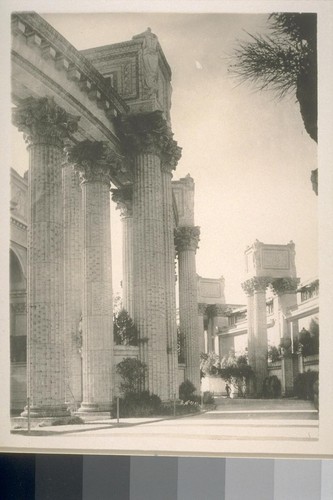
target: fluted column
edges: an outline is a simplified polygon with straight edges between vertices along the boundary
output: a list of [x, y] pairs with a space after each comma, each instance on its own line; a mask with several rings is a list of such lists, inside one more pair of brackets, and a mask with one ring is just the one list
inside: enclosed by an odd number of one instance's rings
[[[64, 416], [68, 414], [65, 402], [64, 342], [63, 319], [63, 259], [62, 176], [61, 172], [63, 140], [76, 130], [78, 119], [68, 114], [50, 98], [28, 98], [14, 110], [13, 123], [24, 133], [29, 152], [29, 176], [28, 189], [30, 210], [28, 224], [28, 281], [27, 285], [28, 327], [27, 366], [28, 396], [30, 400], [32, 417], [53, 417]], [[24, 411], [22, 416], [26, 416], [28, 412]]]
[[83, 252], [82, 335], [83, 377], [83, 399], [79, 412], [84, 413], [110, 410], [112, 395], [113, 330], [112, 326], [112, 281], [111, 258], [110, 213], [110, 182], [112, 169], [116, 167], [117, 157], [104, 143], [85, 141], [72, 148], [69, 152], [69, 161], [73, 162], [80, 175], [82, 194], [83, 231]]
[[168, 340], [166, 316], [172, 314], [171, 310], [166, 311], [166, 294], [165, 267], [166, 255], [163, 211], [163, 191], [161, 167], [161, 162], [167, 163], [171, 150], [177, 146], [161, 111], [129, 115], [121, 119], [121, 128], [124, 147], [132, 163], [133, 169], [133, 247], [134, 251], [133, 268], [133, 294], [134, 298], [133, 317], [139, 333], [140, 358], [147, 366], [147, 375], [144, 388], [160, 396], [163, 401], [170, 398], [168, 367]]
[[80, 321], [82, 313], [81, 299], [82, 287], [82, 247], [83, 243], [82, 230], [81, 190], [78, 173], [74, 171], [74, 166], [66, 161], [63, 164], [62, 176], [63, 194], [63, 219], [64, 241], [64, 320], [65, 354], [66, 392], [66, 402], [73, 404], [75, 408], [82, 399], [82, 338], [81, 334]]
[[112, 200], [117, 203], [117, 207], [120, 211], [122, 223], [122, 268], [123, 272], [122, 283], [122, 301], [123, 307], [133, 319], [133, 213], [132, 198], [133, 190], [131, 186], [118, 189], [112, 189]]
[[290, 327], [286, 319], [287, 313], [287, 309], [297, 304], [296, 292], [300, 279], [288, 277], [276, 279], [272, 282], [272, 285], [274, 292], [278, 297], [278, 309], [280, 330], [282, 358], [281, 362], [282, 374], [282, 396], [290, 396], [293, 392], [293, 385], [294, 375], [292, 353], [292, 343]]
[[199, 342], [198, 319], [197, 314], [198, 310], [197, 293], [197, 280], [195, 255], [198, 244], [200, 231], [199, 227], [193, 226], [184, 226], [176, 228], [175, 237], [175, 241], [178, 255], [179, 267], [179, 310], [180, 328], [185, 337], [185, 357], [186, 363], [185, 374], [185, 378], [191, 381], [199, 393], [200, 389], [200, 361]]
[[[247, 338], [248, 358], [248, 362], [252, 369], [255, 374], [256, 372], [256, 346], [254, 334], [253, 312], [254, 310], [254, 289], [253, 284], [251, 279], [242, 284], [242, 287], [245, 292], [247, 296], [247, 327], [248, 331]], [[256, 392], [255, 383], [254, 379], [252, 377], [248, 383], [249, 385], [247, 389], [250, 396], [254, 396]]]
[[[198, 306], [198, 322], [199, 342], [199, 352], [205, 353], [205, 334], [204, 317], [206, 312], [207, 304], [203, 303], [199, 303]], [[207, 352], [209, 351], [207, 346]]]
[[[252, 312], [249, 319], [249, 326], [252, 338], [249, 347], [249, 363], [253, 368], [255, 375], [255, 391], [256, 395], [261, 396], [263, 389], [263, 383], [268, 374], [267, 367], [267, 325], [266, 302], [266, 289], [271, 281], [271, 279], [267, 277], [255, 277], [243, 283], [243, 289], [250, 295], [249, 304]], [[254, 366], [251, 365], [250, 358], [254, 365]]]
[[175, 155], [173, 164], [168, 163], [162, 165], [162, 188], [163, 210], [163, 232], [165, 257], [164, 264], [165, 300], [167, 343], [168, 371], [169, 391], [169, 398], [178, 397], [178, 364], [177, 341], [176, 307], [175, 272], [175, 256], [174, 233], [174, 220], [172, 198], [172, 186], [171, 182], [173, 169], [178, 160], [178, 156]]

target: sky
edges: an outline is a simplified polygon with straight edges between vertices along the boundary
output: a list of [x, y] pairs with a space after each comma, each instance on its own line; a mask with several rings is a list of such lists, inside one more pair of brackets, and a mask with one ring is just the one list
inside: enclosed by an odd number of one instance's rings
[[[302, 281], [318, 275], [317, 251], [317, 198], [312, 190], [310, 176], [317, 163], [317, 146], [305, 131], [295, 96], [277, 100], [272, 92], [258, 92], [249, 84], [238, 85], [228, 71], [230, 57], [239, 40], [248, 38], [247, 33], [261, 33], [267, 30], [267, 15], [237, 14], [48, 14], [42, 16], [79, 50], [128, 40], [150, 27], [158, 38], [172, 71], [172, 85], [173, 89], [171, 115], [174, 138], [183, 149], [181, 158], [173, 178], [178, 179], [190, 173], [195, 182], [195, 224], [201, 227], [201, 239], [197, 253], [197, 272], [201, 277], [218, 278], [223, 275], [226, 283], [225, 294], [227, 303], [247, 303], [240, 284], [244, 279], [244, 249], [258, 239], [265, 243], [287, 244], [292, 239], [296, 244], [296, 269]], [[111, 217], [112, 229], [113, 283], [114, 293], [120, 292], [121, 270], [121, 226], [119, 213], [113, 207]], [[12, 166], [22, 173], [27, 169], [28, 159], [22, 136], [13, 128], [12, 139]]]

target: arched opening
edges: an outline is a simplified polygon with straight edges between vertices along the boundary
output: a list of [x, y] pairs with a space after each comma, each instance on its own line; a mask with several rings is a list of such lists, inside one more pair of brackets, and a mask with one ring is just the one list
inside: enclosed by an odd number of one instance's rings
[[10, 251], [10, 349], [11, 371], [11, 410], [14, 412], [22, 410], [26, 403], [26, 371], [27, 349], [27, 320], [26, 297], [26, 281], [21, 264], [18, 257], [12, 249]]

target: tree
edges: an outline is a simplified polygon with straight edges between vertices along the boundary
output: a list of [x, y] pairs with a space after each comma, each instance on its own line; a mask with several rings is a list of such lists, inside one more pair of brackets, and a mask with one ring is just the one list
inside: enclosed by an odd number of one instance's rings
[[239, 393], [243, 394], [243, 389], [246, 383], [253, 374], [253, 371], [251, 367], [248, 363], [247, 355], [243, 354], [236, 356], [234, 350], [231, 350], [228, 356], [223, 357], [221, 361], [221, 367], [219, 371], [221, 377], [227, 382], [231, 383], [235, 387], [237, 387]]
[[220, 371], [221, 367], [221, 363], [220, 358], [215, 352], [210, 352], [208, 353], [201, 353], [200, 356], [200, 369], [203, 374], [203, 376], [207, 376], [205, 375], [211, 376], [218, 375]]
[[[317, 142], [317, 21], [316, 14], [308, 13], [274, 13], [269, 16], [269, 23], [270, 35], [250, 35], [250, 42], [239, 42], [239, 47], [235, 50], [230, 67], [230, 72], [241, 82], [250, 81], [260, 90], [269, 89], [274, 91], [280, 99], [290, 93], [294, 93], [300, 106], [300, 110], [304, 125], [307, 132], [313, 140]], [[313, 170], [311, 178], [314, 191], [318, 194], [317, 170]]]
[[114, 341], [116, 345], [125, 345], [138, 346], [138, 338], [137, 329], [134, 323], [129, 314], [125, 309], [122, 309], [114, 315], [114, 323], [113, 327]]

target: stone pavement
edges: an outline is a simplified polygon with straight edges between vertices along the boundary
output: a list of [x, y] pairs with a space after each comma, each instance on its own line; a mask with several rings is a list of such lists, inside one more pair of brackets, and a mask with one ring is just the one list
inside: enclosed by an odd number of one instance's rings
[[[38, 446], [39, 437], [44, 436], [50, 437], [52, 442], [54, 437], [73, 438], [84, 437], [84, 447], [99, 449], [107, 446], [111, 449], [121, 452], [128, 450], [139, 450], [143, 452], [153, 450], [180, 453], [186, 450], [200, 450], [218, 454], [227, 445], [227, 441], [241, 441], [247, 446], [250, 439], [253, 451], [253, 440], [257, 443], [270, 442], [276, 447], [278, 443], [288, 442], [293, 444], [317, 441], [318, 437], [318, 414], [311, 402], [292, 400], [227, 400], [216, 398], [217, 408], [213, 411], [185, 417], [151, 418], [142, 418], [122, 419], [118, 425], [116, 420], [109, 419], [77, 425], [50, 427], [43, 427], [31, 430], [29, 440]], [[27, 434], [27, 431], [17, 430], [13, 434]], [[72, 446], [76, 439], [69, 440]]]

